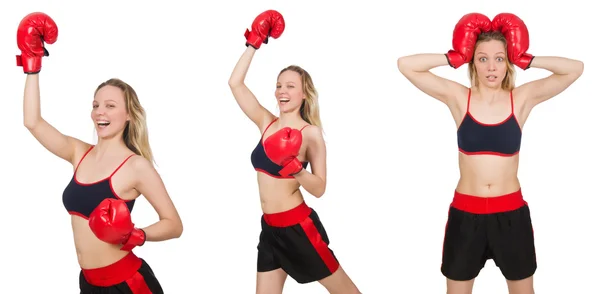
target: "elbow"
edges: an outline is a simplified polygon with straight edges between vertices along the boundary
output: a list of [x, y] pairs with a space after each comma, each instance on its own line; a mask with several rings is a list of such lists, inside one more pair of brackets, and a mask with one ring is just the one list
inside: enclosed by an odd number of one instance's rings
[[243, 80], [238, 79], [240, 78], [231, 77], [228, 82], [229, 87], [232, 89], [236, 88], [242, 85], [243, 85]]
[[38, 120], [34, 119], [32, 119], [25, 117], [23, 123], [25, 127], [29, 130], [33, 130], [38, 123]]
[[183, 232], [183, 225], [180, 223], [178, 227], [176, 228], [175, 233], [175, 238], [180, 238]]
[[325, 194], [326, 188], [324, 184], [323, 187], [320, 188], [316, 190], [313, 194], [316, 198], [320, 198]]
[[583, 74], [584, 70], [584, 63], [581, 61], [577, 61], [576, 72], [578, 76], [581, 76]]
[[410, 58], [407, 56], [402, 57], [398, 58], [397, 63], [397, 67], [401, 74], [406, 75], [411, 69], [409, 63], [407, 59]]
[[172, 229], [172, 236], [174, 239], [179, 238], [180, 238], [183, 232], [183, 225], [181, 221], [180, 221], [176, 223], [176, 224]]

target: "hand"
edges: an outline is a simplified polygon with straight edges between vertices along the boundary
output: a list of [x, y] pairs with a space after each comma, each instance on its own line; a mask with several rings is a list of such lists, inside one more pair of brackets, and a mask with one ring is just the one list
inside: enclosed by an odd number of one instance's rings
[[256, 17], [252, 24], [252, 31], [247, 29], [244, 35], [246, 39], [246, 46], [251, 46], [255, 48], [255, 49], [259, 49], [262, 43], [267, 44], [268, 42], [268, 38], [271, 37], [275, 39], [279, 38], [282, 34], [285, 28], [285, 22], [283, 16], [278, 12], [274, 10], [267, 10]]
[[522, 69], [525, 70], [529, 68], [534, 57], [534, 56], [525, 52], [529, 49], [529, 37], [528, 30], [524, 22], [520, 18], [513, 14], [509, 13], [499, 13], [492, 21], [492, 30], [499, 31], [505, 36], [507, 43], [507, 54], [510, 62]]
[[25, 74], [38, 74], [41, 70], [42, 57], [50, 55], [44, 46], [44, 42], [52, 44], [57, 40], [58, 34], [58, 29], [56, 24], [52, 18], [45, 14], [40, 12], [34, 12], [24, 17], [19, 24], [17, 32], [17, 43], [18, 47], [21, 51], [21, 55], [16, 55], [17, 66], [22, 66]]
[[297, 159], [302, 143], [302, 133], [298, 130], [286, 127], [276, 132], [265, 140], [263, 145], [264, 145], [265, 152], [268, 158], [275, 163], [283, 167], [279, 172], [280, 175], [287, 176], [299, 173], [303, 168], [302, 163]]
[[129, 209], [123, 200], [111, 199], [109, 198], [102, 201], [94, 210], [90, 215], [89, 220], [89, 226], [98, 239], [111, 244], [124, 245], [120, 250], [128, 251], [132, 250], [135, 246], [142, 246], [145, 242], [146, 237], [144, 231], [135, 227], [131, 220], [131, 217]]
[[479, 34], [483, 32], [487, 32], [491, 30], [491, 20], [486, 16], [479, 13], [471, 13], [463, 16], [455, 26], [453, 33], [453, 38], [452, 42], [453, 46], [453, 50], [449, 50], [446, 55], [449, 65], [455, 69], [472, 60], [474, 53], [475, 47]]

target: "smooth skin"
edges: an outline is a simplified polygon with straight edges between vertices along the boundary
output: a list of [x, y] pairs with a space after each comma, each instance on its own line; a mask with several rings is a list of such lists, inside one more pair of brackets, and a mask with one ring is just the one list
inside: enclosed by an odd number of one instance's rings
[[[495, 124], [504, 120], [511, 114], [510, 92], [501, 89], [501, 83], [507, 72], [507, 56], [502, 42], [494, 40], [483, 42], [475, 49], [474, 60], [480, 86], [472, 88], [470, 112], [480, 122], [486, 124]], [[517, 176], [519, 156], [505, 157], [486, 155], [469, 156], [459, 152], [460, 178], [456, 190], [465, 194], [492, 197], [517, 191], [521, 186]], [[564, 91], [582, 75], [584, 66], [581, 61], [560, 57], [535, 56], [530, 68], [545, 69], [553, 73], [550, 76], [521, 85], [513, 90], [514, 108], [516, 118], [522, 128], [534, 107], [552, 98]], [[398, 67], [401, 73], [415, 86], [428, 95], [447, 105], [451, 112], [458, 129], [467, 110], [468, 87], [433, 74], [430, 70], [439, 66], [449, 66], [446, 57], [442, 54], [418, 54], [399, 58]], [[507, 281], [509, 294], [534, 294], [533, 276], [517, 281]], [[447, 279], [447, 294], [471, 294], [475, 279], [468, 281], [455, 281]], [[497, 79], [487, 79], [488, 76], [497, 76]]]
[[[298, 129], [305, 127], [302, 132], [303, 140], [298, 159], [310, 163], [312, 173], [304, 169], [292, 179], [277, 179], [257, 171], [257, 177], [262, 211], [268, 214], [280, 212], [294, 208], [304, 201], [303, 195], [299, 189], [301, 185], [309, 193], [318, 198], [324, 195], [327, 182], [326, 147], [320, 127], [310, 125], [300, 117], [300, 106], [305, 98], [302, 88], [302, 83], [300, 75], [292, 71], [286, 71], [278, 78], [275, 93], [280, 109], [280, 116], [268, 129], [264, 136], [263, 140], [282, 128], [287, 127]], [[259, 103], [257, 99], [244, 83], [245, 78], [256, 49], [248, 45], [235, 67], [229, 81], [230, 88], [239, 106], [246, 115], [258, 128], [262, 134], [270, 123], [277, 117], [270, 112]], [[282, 293], [287, 275], [281, 268], [270, 272], [257, 273], [256, 294], [278, 294]], [[319, 281], [331, 294], [360, 294], [359, 290], [340, 266], [338, 270], [330, 276]], [[291, 99], [286, 103], [279, 103], [280, 98]]]
[[[107, 86], [100, 90], [94, 98], [91, 116], [98, 133], [98, 143], [81, 163], [75, 176], [79, 183], [90, 184], [105, 179], [133, 152], [127, 148], [121, 137], [129, 116], [126, 110], [124, 96], [119, 88]], [[143, 195], [157, 212], [159, 221], [143, 229], [146, 234], [146, 241], [162, 241], [180, 237], [183, 230], [182, 222], [161, 178], [149, 160], [134, 154], [112, 178], [111, 183], [115, 193], [125, 200], [132, 200]], [[63, 134], [42, 118], [40, 108], [39, 74], [31, 74], [26, 77], [24, 96], [24, 124], [30, 132], [47, 150], [71, 164], [74, 170], [84, 154], [92, 145], [75, 138]], [[79, 264], [84, 269], [91, 269], [111, 265], [129, 253], [120, 249], [122, 245], [113, 245], [100, 240], [92, 233], [87, 220], [79, 216], [71, 216], [71, 220], [75, 245]], [[110, 126], [101, 130], [95, 122], [100, 120], [110, 120]]]

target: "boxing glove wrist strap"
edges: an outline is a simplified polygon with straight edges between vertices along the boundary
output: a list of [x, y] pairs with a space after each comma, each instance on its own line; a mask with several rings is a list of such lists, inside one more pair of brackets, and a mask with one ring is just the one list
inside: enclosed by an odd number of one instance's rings
[[121, 250], [126, 251], [131, 251], [134, 247], [138, 246], [142, 246], [145, 243], [146, 239], [146, 235], [144, 231], [142, 229], [134, 228], [126, 242], [122, 246]]
[[250, 46], [249, 45], [258, 50], [261, 46], [263, 42], [262, 38], [256, 34], [252, 32], [251, 32], [247, 29], [244, 35], [247, 41], [246, 44], [246, 46]]
[[529, 69], [534, 58], [534, 56], [530, 54], [526, 53], [524, 53], [517, 59], [519, 60], [515, 60], [514, 64], [523, 70]]
[[286, 165], [285, 163], [283, 167], [279, 172], [279, 174], [283, 176], [287, 176], [294, 175], [302, 171], [303, 167], [301, 162], [296, 158], [295, 158], [289, 162]]
[[453, 68], [456, 69], [463, 65], [465, 61], [462, 55], [459, 53], [453, 50], [449, 50], [445, 55], [449, 65]]

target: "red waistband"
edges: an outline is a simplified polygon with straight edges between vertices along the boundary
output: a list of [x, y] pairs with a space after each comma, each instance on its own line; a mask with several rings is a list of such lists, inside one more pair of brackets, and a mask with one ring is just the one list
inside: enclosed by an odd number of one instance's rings
[[305, 219], [311, 214], [312, 210], [305, 202], [303, 202], [296, 207], [289, 210], [277, 213], [269, 214], [263, 214], [263, 218], [268, 225], [275, 227], [285, 227], [292, 226], [301, 222]]
[[132, 277], [138, 271], [142, 264], [141, 259], [136, 256], [132, 251], [128, 255], [116, 262], [110, 265], [104, 267], [92, 269], [82, 269], [82, 272], [87, 282], [95, 286], [106, 287], [121, 283]]
[[515, 210], [527, 204], [522, 195], [521, 188], [518, 191], [500, 196], [492, 197], [481, 197], [463, 194], [456, 191], [452, 202], [451, 206], [457, 209], [467, 212], [477, 214], [487, 214], [498, 213]]

